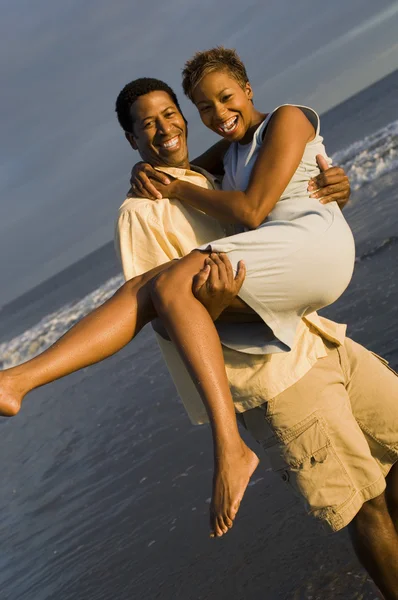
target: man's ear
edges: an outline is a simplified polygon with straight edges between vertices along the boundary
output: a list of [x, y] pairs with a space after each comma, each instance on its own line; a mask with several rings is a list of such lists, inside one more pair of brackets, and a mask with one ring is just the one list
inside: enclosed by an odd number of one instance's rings
[[247, 96], [248, 99], [251, 100], [253, 99], [253, 91], [251, 86], [249, 82], [248, 81], [245, 85], [245, 92]]
[[125, 132], [125, 136], [127, 140], [131, 146], [134, 150], [138, 150], [138, 147], [134, 138], [133, 134], [128, 132]]

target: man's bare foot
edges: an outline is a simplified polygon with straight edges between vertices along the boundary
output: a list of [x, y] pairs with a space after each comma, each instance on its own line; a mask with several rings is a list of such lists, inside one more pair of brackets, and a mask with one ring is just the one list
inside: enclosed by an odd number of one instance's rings
[[211, 537], [220, 537], [227, 532], [232, 525], [251, 477], [260, 462], [257, 455], [248, 448], [242, 440], [240, 447], [232, 453], [225, 453], [215, 461], [215, 470], [213, 480], [213, 491], [210, 512]]
[[24, 394], [19, 390], [15, 379], [9, 373], [9, 371], [0, 372], [0, 416], [7, 417], [15, 416], [19, 412]]

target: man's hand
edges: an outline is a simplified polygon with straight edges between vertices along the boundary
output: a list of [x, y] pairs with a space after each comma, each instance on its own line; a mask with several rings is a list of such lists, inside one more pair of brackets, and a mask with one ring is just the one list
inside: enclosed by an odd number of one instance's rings
[[226, 254], [222, 253], [213, 253], [206, 259], [204, 268], [194, 277], [192, 290], [194, 295], [205, 307], [214, 321], [218, 318], [223, 311], [228, 307], [239, 292], [245, 278], [246, 273], [246, 269], [243, 261], [239, 261], [237, 273], [235, 277], [230, 261]]
[[344, 171], [341, 167], [329, 167], [325, 158], [321, 155], [317, 155], [316, 159], [321, 172], [319, 175], [310, 180], [308, 187], [310, 193], [310, 197], [319, 198], [321, 203], [326, 204], [335, 200], [342, 210], [347, 203], [350, 196], [350, 187], [349, 180]]
[[166, 187], [172, 181], [164, 174], [156, 170], [149, 164], [141, 161], [135, 164], [132, 170], [130, 179], [131, 189], [128, 196], [148, 198], [153, 200], [158, 199], [162, 199], [162, 195], [153, 184], [153, 182], [158, 182]]

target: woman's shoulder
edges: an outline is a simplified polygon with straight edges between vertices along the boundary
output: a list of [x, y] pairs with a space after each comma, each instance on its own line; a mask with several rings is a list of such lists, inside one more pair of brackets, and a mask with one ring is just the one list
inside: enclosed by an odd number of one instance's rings
[[295, 104], [283, 104], [276, 107], [268, 116], [268, 122], [272, 118], [278, 113], [279, 118], [284, 119], [290, 120], [291, 122], [298, 121], [302, 118], [303, 114], [311, 124], [315, 130], [315, 134], [318, 135], [320, 126], [320, 118], [317, 112], [312, 108], [305, 105]]

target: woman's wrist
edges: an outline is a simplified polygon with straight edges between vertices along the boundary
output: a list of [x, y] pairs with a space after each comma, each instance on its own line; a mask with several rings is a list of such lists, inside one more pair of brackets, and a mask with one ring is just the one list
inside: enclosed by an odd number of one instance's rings
[[177, 199], [181, 201], [181, 200], [183, 196], [183, 186], [184, 182], [182, 182], [178, 179], [174, 179], [170, 185], [172, 186], [172, 197]]

